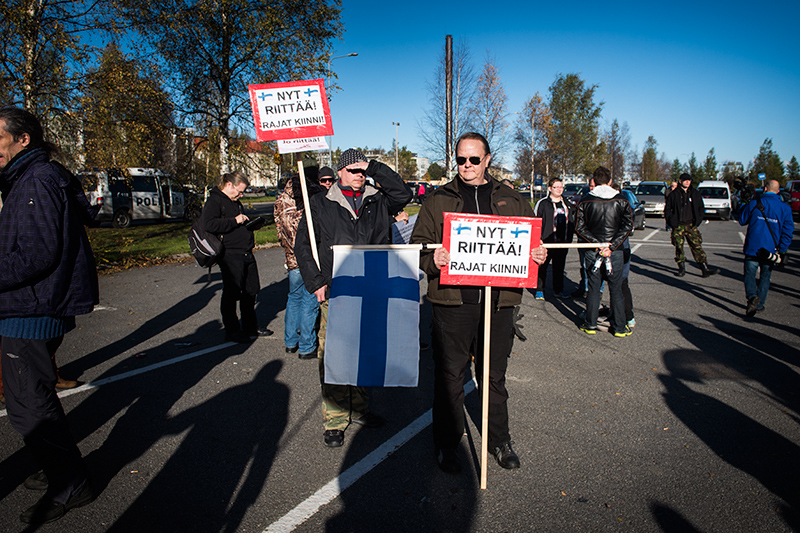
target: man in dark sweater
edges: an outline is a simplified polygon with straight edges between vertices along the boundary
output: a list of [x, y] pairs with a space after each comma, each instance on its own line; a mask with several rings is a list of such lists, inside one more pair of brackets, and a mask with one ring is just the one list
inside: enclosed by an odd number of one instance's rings
[[685, 257], [683, 248], [684, 240], [688, 243], [694, 258], [701, 268], [702, 276], [705, 278], [718, 273], [718, 269], [710, 267], [707, 262], [707, 257], [702, 247], [702, 236], [699, 230], [699, 225], [703, 222], [704, 212], [704, 205], [702, 196], [692, 185], [692, 178], [689, 174], [685, 173], [680, 176], [680, 185], [667, 196], [665, 210], [665, 217], [668, 226], [672, 228], [671, 239], [675, 249], [675, 260], [678, 266], [678, 271], [674, 274], [679, 277], [685, 276]]
[[[220, 306], [223, 324], [226, 334], [226, 340], [241, 343], [251, 342], [255, 337], [272, 335], [272, 331], [259, 327], [255, 311], [255, 301], [260, 288], [257, 265], [253, 254], [254, 242], [253, 232], [246, 227], [249, 217], [244, 214], [242, 205], [239, 199], [250, 182], [241, 172], [237, 171], [222, 176], [218, 187], [212, 190], [203, 210], [202, 219], [206, 231], [221, 236], [225, 251], [219, 263], [223, 281], [223, 289]], [[236, 312], [236, 301], [240, 301], [241, 325]]]

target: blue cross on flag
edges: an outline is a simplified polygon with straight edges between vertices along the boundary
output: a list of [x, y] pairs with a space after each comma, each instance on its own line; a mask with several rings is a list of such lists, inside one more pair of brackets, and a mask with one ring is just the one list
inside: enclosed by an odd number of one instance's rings
[[413, 387], [418, 385], [419, 363], [419, 251], [415, 249], [389, 249], [376, 246], [369, 249], [354, 249], [343, 246], [334, 246], [333, 278], [331, 286], [325, 347], [325, 382], [331, 384], [386, 387], [392, 386]]

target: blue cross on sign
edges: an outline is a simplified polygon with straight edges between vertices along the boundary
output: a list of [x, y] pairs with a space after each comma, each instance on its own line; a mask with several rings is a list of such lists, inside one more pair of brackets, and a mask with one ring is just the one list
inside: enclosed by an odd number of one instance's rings
[[366, 386], [383, 386], [386, 369], [386, 357], [389, 298], [419, 301], [419, 284], [416, 279], [403, 277], [389, 277], [388, 259], [389, 251], [364, 251], [364, 276], [335, 276], [331, 283], [330, 299], [340, 296], [361, 297], [360, 347], [357, 382]]
[[271, 97], [274, 96], [270, 93], [263, 92], [257, 97], [263, 101], [265, 101], [267, 97]]
[[305, 91], [305, 93], [309, 98], [313, 93], [318, 92], [320, 92], [316, 89], [310, 89], [310, 88]]
[[456, 229], [458, 235], [460, 235], [462, 231], [463, 230], [467, 231], [471, 231], [471, 227], [467, 226], [462, 226], [464, 225], [460, 224], [459, 225]]
[[525, 229], [516, 228], [513, 230], [511, 230], [511, 233], [516, 237], [514, 238], [518, 238], [520, 234], [527, 234], [530, 232], [529, 231]]
[[765, 180], [766, 178], [766, 174], [764, 173], [759, 173], [758, 175], [758, 179], [761, 180]]

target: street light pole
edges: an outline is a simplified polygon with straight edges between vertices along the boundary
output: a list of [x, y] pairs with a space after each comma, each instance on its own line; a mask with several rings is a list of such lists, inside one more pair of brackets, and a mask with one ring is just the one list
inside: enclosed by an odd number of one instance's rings
[[[326, 94], [330, 85], [331, 62], [336, 59], [348, 57], [353, 57], [358, 56], [358, 53], [353, 52], [348, 54], [337, 56], [329, 58], [327, 71], [328, 73], [326, 83]], [[332, 159], [332, 135], [328, 136], [329, 150], [329, 163], [331, 167], [333, 166]]]
[[399, 122], [392, 122], [393, 125], [395, 125], [396, 134], [395, 137], [395, 162], [396, 164], [395, 169], [395, 173], [396, 171], [399, 175], [399, 160], [398, 155], [399, 151], [398, 134], [398, 128], [400, 124]]

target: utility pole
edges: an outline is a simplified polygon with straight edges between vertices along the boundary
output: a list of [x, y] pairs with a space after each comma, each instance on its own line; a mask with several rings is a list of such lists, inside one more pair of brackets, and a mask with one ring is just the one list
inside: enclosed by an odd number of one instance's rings
[[[359, 53], [354, 52], [347, 54], [333, 57], [328, 59], [328, 75], [327, 77], [328, 83], [326, 87], [326, 93], [330, 85], [331, 62], [336, 59], [348, 57], [357, 57]], [[329, 138], [329, 149], [328, 153], [329, 159], [329, 163], [331, 167], [333, 166], [332, 157], [332, 134]], [[330, 98], [329, 94], [327, 98]]]
[[453, 74], [452, 41], [452, 35], [447, 35], [446, 40], [445, 79], [446, 103], [446, 155], [445, 160], [447, 178], [452, 178], [452, 166], [451, 155], [453, 151]]
[[399, 159], [398, 155], [399, 151], [398, 134], [398, 128], [400, 124], [399, 122], [392, 122], [393, 125], [395, 125], [396, 134], [395, 135], [395, 172], [399, 173]]

